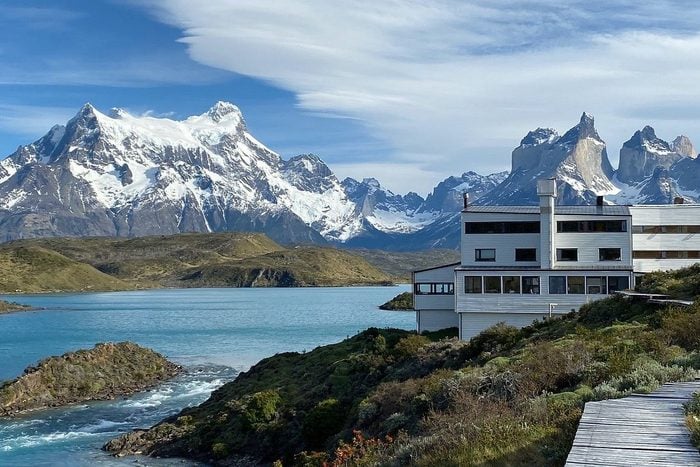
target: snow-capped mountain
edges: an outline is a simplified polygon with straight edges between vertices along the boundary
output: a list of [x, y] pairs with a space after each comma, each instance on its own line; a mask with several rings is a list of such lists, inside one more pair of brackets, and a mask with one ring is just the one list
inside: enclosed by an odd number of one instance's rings
[[65, 126], [56, 126], [35, 143], [22, 147], [0, 163], [0, 230], [2, 239], [57, 235], [93, 235], [132, 236], [193, 231], [251, 230], [266, 232], [277, 240], [288, 242], [307, 242], [342, 241], [358, 233], [362, 227], [355, 205], [347, 196], [339, 181], [318, 157], [311, 155], [302, 155], [286, 161], [259, 142], [249, 133], [239, 109], [230, 103], [219, 102], [205, 113], [179, 121], [162, 118], [138, 117], [116, 108], [107, 116], [87, 103]]
[[482, 197], [478, 204], [537, 204], [536, 180], [547, 177], [556, 177], [559, 182], [559, 202], [563, 204], [578, 204], [589, 203], [598, 194], [616, 192], [616, 188], [611, 181], [613, 170], [608, 158], [605, 144], [596, 131], [593, 117], [584, 112], [578, 124], [561, 136], [553, 129], [539, 128], [528, 133], [521, 141], [520, 145], [512, 151], [512, 169], [510, 175], [486, 197]]
[[239, 109], [231, 103], [219, 102], [206, 112], [177, 122], [171, 119], [132, 115], [122, 109], [113, 109], [107, 116], [87, 103], [65, 126], [57, 125], [38, 141], [22, 147], [0, 163], [0, 240], [41, 236], [136, 236], [194, 231], [252, 230], [265, 232], [274, 239], [286, 243], [343, 243], [355, 238], [414, 233], [438, 219], [450, 205], [433, 211], [419, 194], [395, 195], [374, 179], [340, 181], [320, 158], [310, 153], [285, 160], [258, 141], [249, 132]]

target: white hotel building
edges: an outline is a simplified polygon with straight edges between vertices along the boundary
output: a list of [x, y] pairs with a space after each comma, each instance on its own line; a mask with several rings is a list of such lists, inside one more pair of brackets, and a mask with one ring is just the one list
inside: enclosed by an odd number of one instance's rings
[[604, 205], [600, 197], [596, 206], [556, 206], [556, 184], [554, 179], [538, 181], [539, 206], [468, 206], [466, 202], [461, 215], [461, 262], [413, 272], [414, 305], [419, 333], [457, 326], [461, 339], [467, 339], [499, 321], [521, 327], [527, 325], [534, 320], [567, 313], [615, 291], [631, 288], [634, 282], [634, 273], [681, 267], [696, 262], [700, 251], [700, 205], [638, 206]]

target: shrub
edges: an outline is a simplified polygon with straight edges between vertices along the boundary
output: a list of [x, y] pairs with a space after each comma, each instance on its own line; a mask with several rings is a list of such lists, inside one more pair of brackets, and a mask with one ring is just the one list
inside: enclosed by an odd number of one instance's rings
[[394, 348], [394, 352], [398, 357], [403, 358], [414, 356], [425, 346], [430, 343], [430, 339], [421, 335], [412, 335], [405, 337], [398, 341]]
[[306, 416], [303, 423], [302, 432], [304, 438], [311, 447], [322, 447], [326, 440], [331, 436], [339, 432], [345, 424], [346, 413], [341, 404], [337, 399], [330, 398], [319, 402]]
[[694, 305], [692, 309], [688, 310], [684, 309], [673, 309], [662, 315], [661, 327], [662, 331], [672, 344], [678, 345], [689, 350], [700, 350], [700, 311], [697, 310], [698, 305]]
[[274, 390], [268, 390], [255, 393], [242, 399], [242, 416], [245, 426], [252, 428], [260, 424], [270, 422], [276, 416], [278, 408], [282, 401], [278, 392]]
[[700, 393], [696, 392], [693, 395], [690, 401], [684, 405], [686, 416], [686, 424], [691, 433], [691, 440], [696, 447], [700, 448]]
[[225, 443], [219, 442], [212, 444], [212, 452], [213, 456], [217, 459], [222, 459], [226, 458], [229, 454], [228, 448]]
[[476, 357], [482, 354], [486, 353], [490, 354], [502, 352], [510, 349], [514, 347], [520, 338], [520, 331], [517, 327], [508, 325], [502, 321], [486, 329], [469, 341], [468, 353], [470, 358]]

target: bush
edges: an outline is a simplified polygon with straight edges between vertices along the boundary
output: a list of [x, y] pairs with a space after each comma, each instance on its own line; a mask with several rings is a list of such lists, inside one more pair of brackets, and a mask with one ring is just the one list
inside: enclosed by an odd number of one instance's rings
[[316, 448], [323, 446], [329, 437], [339, 432], [344, 426], [346, 417], [346, 413], [341, 404], [337, 399], [330, 398], [322, 401], [315, 406], [306, 416], [303, 423], [302, 433], [309, 446]]
[[494, 353], [499, 353], [513, 348], [517, 343], [520, 338], [520, 331], [517, 327], [508, 325], [502, 321], [486, 329], [469, 341], [468, 353], [468, 357], [472, 358], [486, 353], [490, 355]]
[[694, 305], [690, 310], [686, 309], [673, 309], [662, 315], [661, 327], [663, 334], [668, 337], [669, 341], [673, 344], [678, 345], [688, 350], [700, 350], [700, 311], [697, 311], [698, 305]]
[[212, 452], [213, 456], [217, 459], [222, 459], [226, 458], [229, 454], [228, 448], [225, 443], [219, 442], [212, 444]]
[[245, 425], [249, 428], [253, 428], [260, 424], [266, 423], [272, 421], [275, 417], [279, 406], [282, 400], [278, 392], [274, 390], [268, 390], [255, 393], [244, 398], [242, 402], [242, 418]]
[[700, 393], [696, 392], [693, 395], [690, 401], [684, 405], [686, 416], [686, 424], [691, 433], [691, 440], [696, 447], [700, 448]]
[[394, 352], [398, 357], [403, 358], [414, 356], [431, 341], [426, 337], [421, 335], [411, 335], [401, 339], [394, 347]]

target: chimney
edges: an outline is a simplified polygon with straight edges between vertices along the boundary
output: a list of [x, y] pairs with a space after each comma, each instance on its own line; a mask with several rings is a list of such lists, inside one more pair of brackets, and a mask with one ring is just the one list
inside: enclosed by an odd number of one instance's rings
[[555, 218], [554, 220], [555, 201], [557, 196], [556, 181], [554, 178], [537, 180], [537, 191], [540, 201], [540, 248], [541, 268], [546, 269], [551, 269], [554, 265], [554, 258], [555, 247], [554, 236]]
[[463, 194], [463, 204], [464, 210], [467, 210], [469, 206], [469, 197], [468, 192], [464, 191]]
[[596, 206], [601, 207], [604, 205], [604, 196], [597, 196], [596, 199]]
[[684, 204], [684, 198], [682, 197], [674, 197], [673, 202], [673, 204], [679, 205], [677, 204]]

